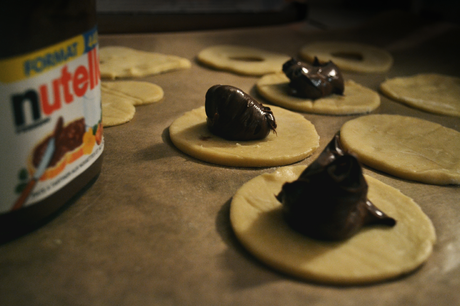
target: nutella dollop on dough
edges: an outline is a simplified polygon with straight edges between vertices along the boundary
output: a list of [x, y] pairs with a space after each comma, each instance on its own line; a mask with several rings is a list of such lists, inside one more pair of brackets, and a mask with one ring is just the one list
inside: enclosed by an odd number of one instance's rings
[[292, 95], [309, 99], [316, 99], [327, 96], [331, 94], [337, 94], [342, 95], [344, 91], [344, 81], [341, 73], [338, 67], [331, 61], [324, 64], [320, 64], [316, 56], [312, 65], [311, 65], [298, 61], [293, 58], [283, 64], [282, 70], [290, 80], [289, 87]]
[[205, 107], [208, 129], [214, 134], [228, 140], [255, 140], [264, 139], [272, 129], [275, 132], [277, 125], [272, 112], [269, 107], [264, 106], [247, 94], [235, 87], [227, 85], [214, 85], [206, 93]]
[[367, 198], [368, 186], [364, 178], [361, 166], [357, 158], [350, 154], [343, 152], [339, 145], [339, 135], [336, 135], [317, 159], [308, 167], [304, 171], [296, 181], [284, 184], [280, 193], [276, 196], [283, 206], [283, 214], [288, 224], [297, 231], [312, 238], [322, 240], [345, 240], [357, 233], [363, 226], [378, 224], [389, 226], [394, 226], [396, 221], [374, 206]]

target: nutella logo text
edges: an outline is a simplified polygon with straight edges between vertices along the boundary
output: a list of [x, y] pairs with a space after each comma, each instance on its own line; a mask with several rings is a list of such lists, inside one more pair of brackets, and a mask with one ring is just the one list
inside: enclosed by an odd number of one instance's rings
[[31, 88], [21, 93], [11, 95], [11, 101], [15, 127], [17, 133], [29, 130], [48, 121], [51, 114], [63, 107], [63, 105], [72, 103], [76, 97], [82, 97], [86, 94], [88, 90], [92, 90], [99, 82], [100, 76], [97, 53], [96, 47], [87, 53], [87, 65], [80, 65], [73, 71], [69, 71], [67, 64], [60, 69], [60, 77], [53, 79], [50, 83], [38, 85], [38, 88]]

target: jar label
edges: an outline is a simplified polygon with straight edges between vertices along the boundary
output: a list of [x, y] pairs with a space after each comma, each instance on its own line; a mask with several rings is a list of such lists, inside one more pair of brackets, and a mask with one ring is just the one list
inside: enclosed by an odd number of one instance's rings
[[70, 182], [89, 167], [103, 152], [102, 119], [97, 27], [87, 32], [49, 47], [26, 54], [0, 60], [0, 172], [0, 213], [11, 211], [43, 200]]

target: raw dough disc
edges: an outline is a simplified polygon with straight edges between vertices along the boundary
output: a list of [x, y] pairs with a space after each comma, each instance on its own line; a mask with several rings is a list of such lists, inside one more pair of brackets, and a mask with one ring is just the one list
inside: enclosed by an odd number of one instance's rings
[[102, 118], [103, 126], [106, 127], [123, 124], [131, 120], [134, 116], [135, 112], [135, 108], [130, 99], [103, 90], [101, 91], [102, 109]]
[[261, 95], [269, 101], [275, 104], [291, 110], [320, 114], [341, 115], [367, 113], [377, 108], [380, 104], [380, 98], [377, 92], [375, 92], [350, 80], [345, 82], [345, 91], [343, 96], [337, 95], [331, 95], [327, 97], [315, 100], [306, 99], [293, 96], [289, 94], [289, 79], [282, 73], [264, 75], [256, 84], [256, 88]]
[[413, 107], [432, 113], [460, 117], [460, 78], [437, 74], [418, 74], [418, 75], [407, 77], [400, 77], [389, 79], [384, 82], [380, 85], [380, 89], [386, 96]]
[[340, 131], [341, 144], [349, 151], [355, 153], [363, 163], [371, 167], [401, 178], [439, 185], [454, 184], [460, 184], [460, 133], [456, 131], [431, 122], [416, 118], [394, 115], [369, 115], [345, 122]]
[[163, 89], [159, 86], [155, 84], [147, 82], [137, 81], [117, 81], [113, 82], [102, 82], [101, 86], [102, 90], [107, 91], [125, 98], [130, 99], [133, 105], [140, 105], [152, 103], [160, 101], [163, 97], [164, 93]]
[[255, 48], [231, 45], [218, 45], [216, 46], [209, 47], [199, 52], [197, 57], [199, 61], [211, 67], [240, 74], [258, 76], [270, 73], [281, 71], [284, 63], [290, 59], [290, 57], [286, 55], [267, 51]]
[[171, 70], [191, 68], [191, 62], [187, 59], [172, 55], [166, 55], [158, 53], [136, 50], [131, 48], [116, 46], [102, 47], [99, 52], [100, 62], [100, 73], [102, 79], [110, 79], [132, 77], [140, 77], [157, 74]]
[[390, 279], [412, 271], [423, 263], [430, 255], [437, 236], [430, 220], [414, 201], [397, 190], [369, 176], [365, 176], [369, 186], [368, 198], [380, 209], [397, 220], [397, 225], [391, 228], [382, 226], [366, 227], [350, 239], [342, 242], [324, 242], [311, 239], [295, 231], [284, 221], [281, 211], [281, 203], [276, 200], [275, 195], [279, 193], [284, 182], [296, 180], [306, 166], [289, 166], [278, 169], [275, 173], [261, 175], [244, 184], [233, 197], [230, 210], [230, 221], [237, 238], [245, 248], [261, 261], [274, 268], [291, 275], [315, 282], [346, 285], [369, 283]]
[[372, 46], [366, 44], [346, 42], [316, 42], [302, 47], [300, 51], [300, 57], [312, 63], [316, 55], [320, 62], [327, 62], [331, 60], [340, 68], [347, 71], [367, 73], [375, 73], [388, 71], [391, 67], [393, 63], [393, 58], [390, 53], [382, 49]]
[[290, 164], [301, 160], [312, 154], [319, 146], [319, 137], [314, 126], [301, 115], [276, 107], [270, 106], [277, 123], [276, 134], [271, 132], [265, 139], [252, 141], [229, 141], [214, 135], [207, 130], [205, 108], [204, 106], [188, 112], [173, 122], [169, 129], [171, 139], [175, 146], [185, 153], [198, 159], [208, 162], [226, 166], [243, 167], [269, 167]]

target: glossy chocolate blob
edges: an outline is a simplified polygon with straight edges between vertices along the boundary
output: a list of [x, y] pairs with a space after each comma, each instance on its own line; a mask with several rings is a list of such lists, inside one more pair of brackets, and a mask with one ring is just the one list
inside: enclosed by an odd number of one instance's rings
[[214, 134], [228, 140], [256, 140], [265, 138], [272, 129], [274, 132], [277, 126], [272, 112], [269, 107], [266, 107], [239, 89], [235, 87], [227, 85], [215, 85], [207, 91], [205, 105], [208, 129]]
[[283, 71], [290, 80], [289, 86], [291, 95], [309, 99], [316, 99], [327, 96], [331, 94], [337, 94], [342, 95], [344, 91], [344, 81], [341, 73], [337, 66], [331, 61], [325, 64], [320, 64], [316, 56], [313, 65], [309, 65], [305, 63], [296, 60], [292, 58], [283, 65]]
[[290, 226], [299, 232], [312, 238], [320, 240], [345, 240], [357, 233], [364, 226], [378, 224], [389, 226], [394, 226], [396, 221], [375, 207], [367, 198], [368, 186], [364, 178], [359, 161], [352, 155], [344, 153], [338, 145], [338, 136], [337, 134], [317, 159], [308, 167], [304, 171], [296, 181], [284, 184], [281, 191], [276, 197], [283, 205], [283, 215]]

